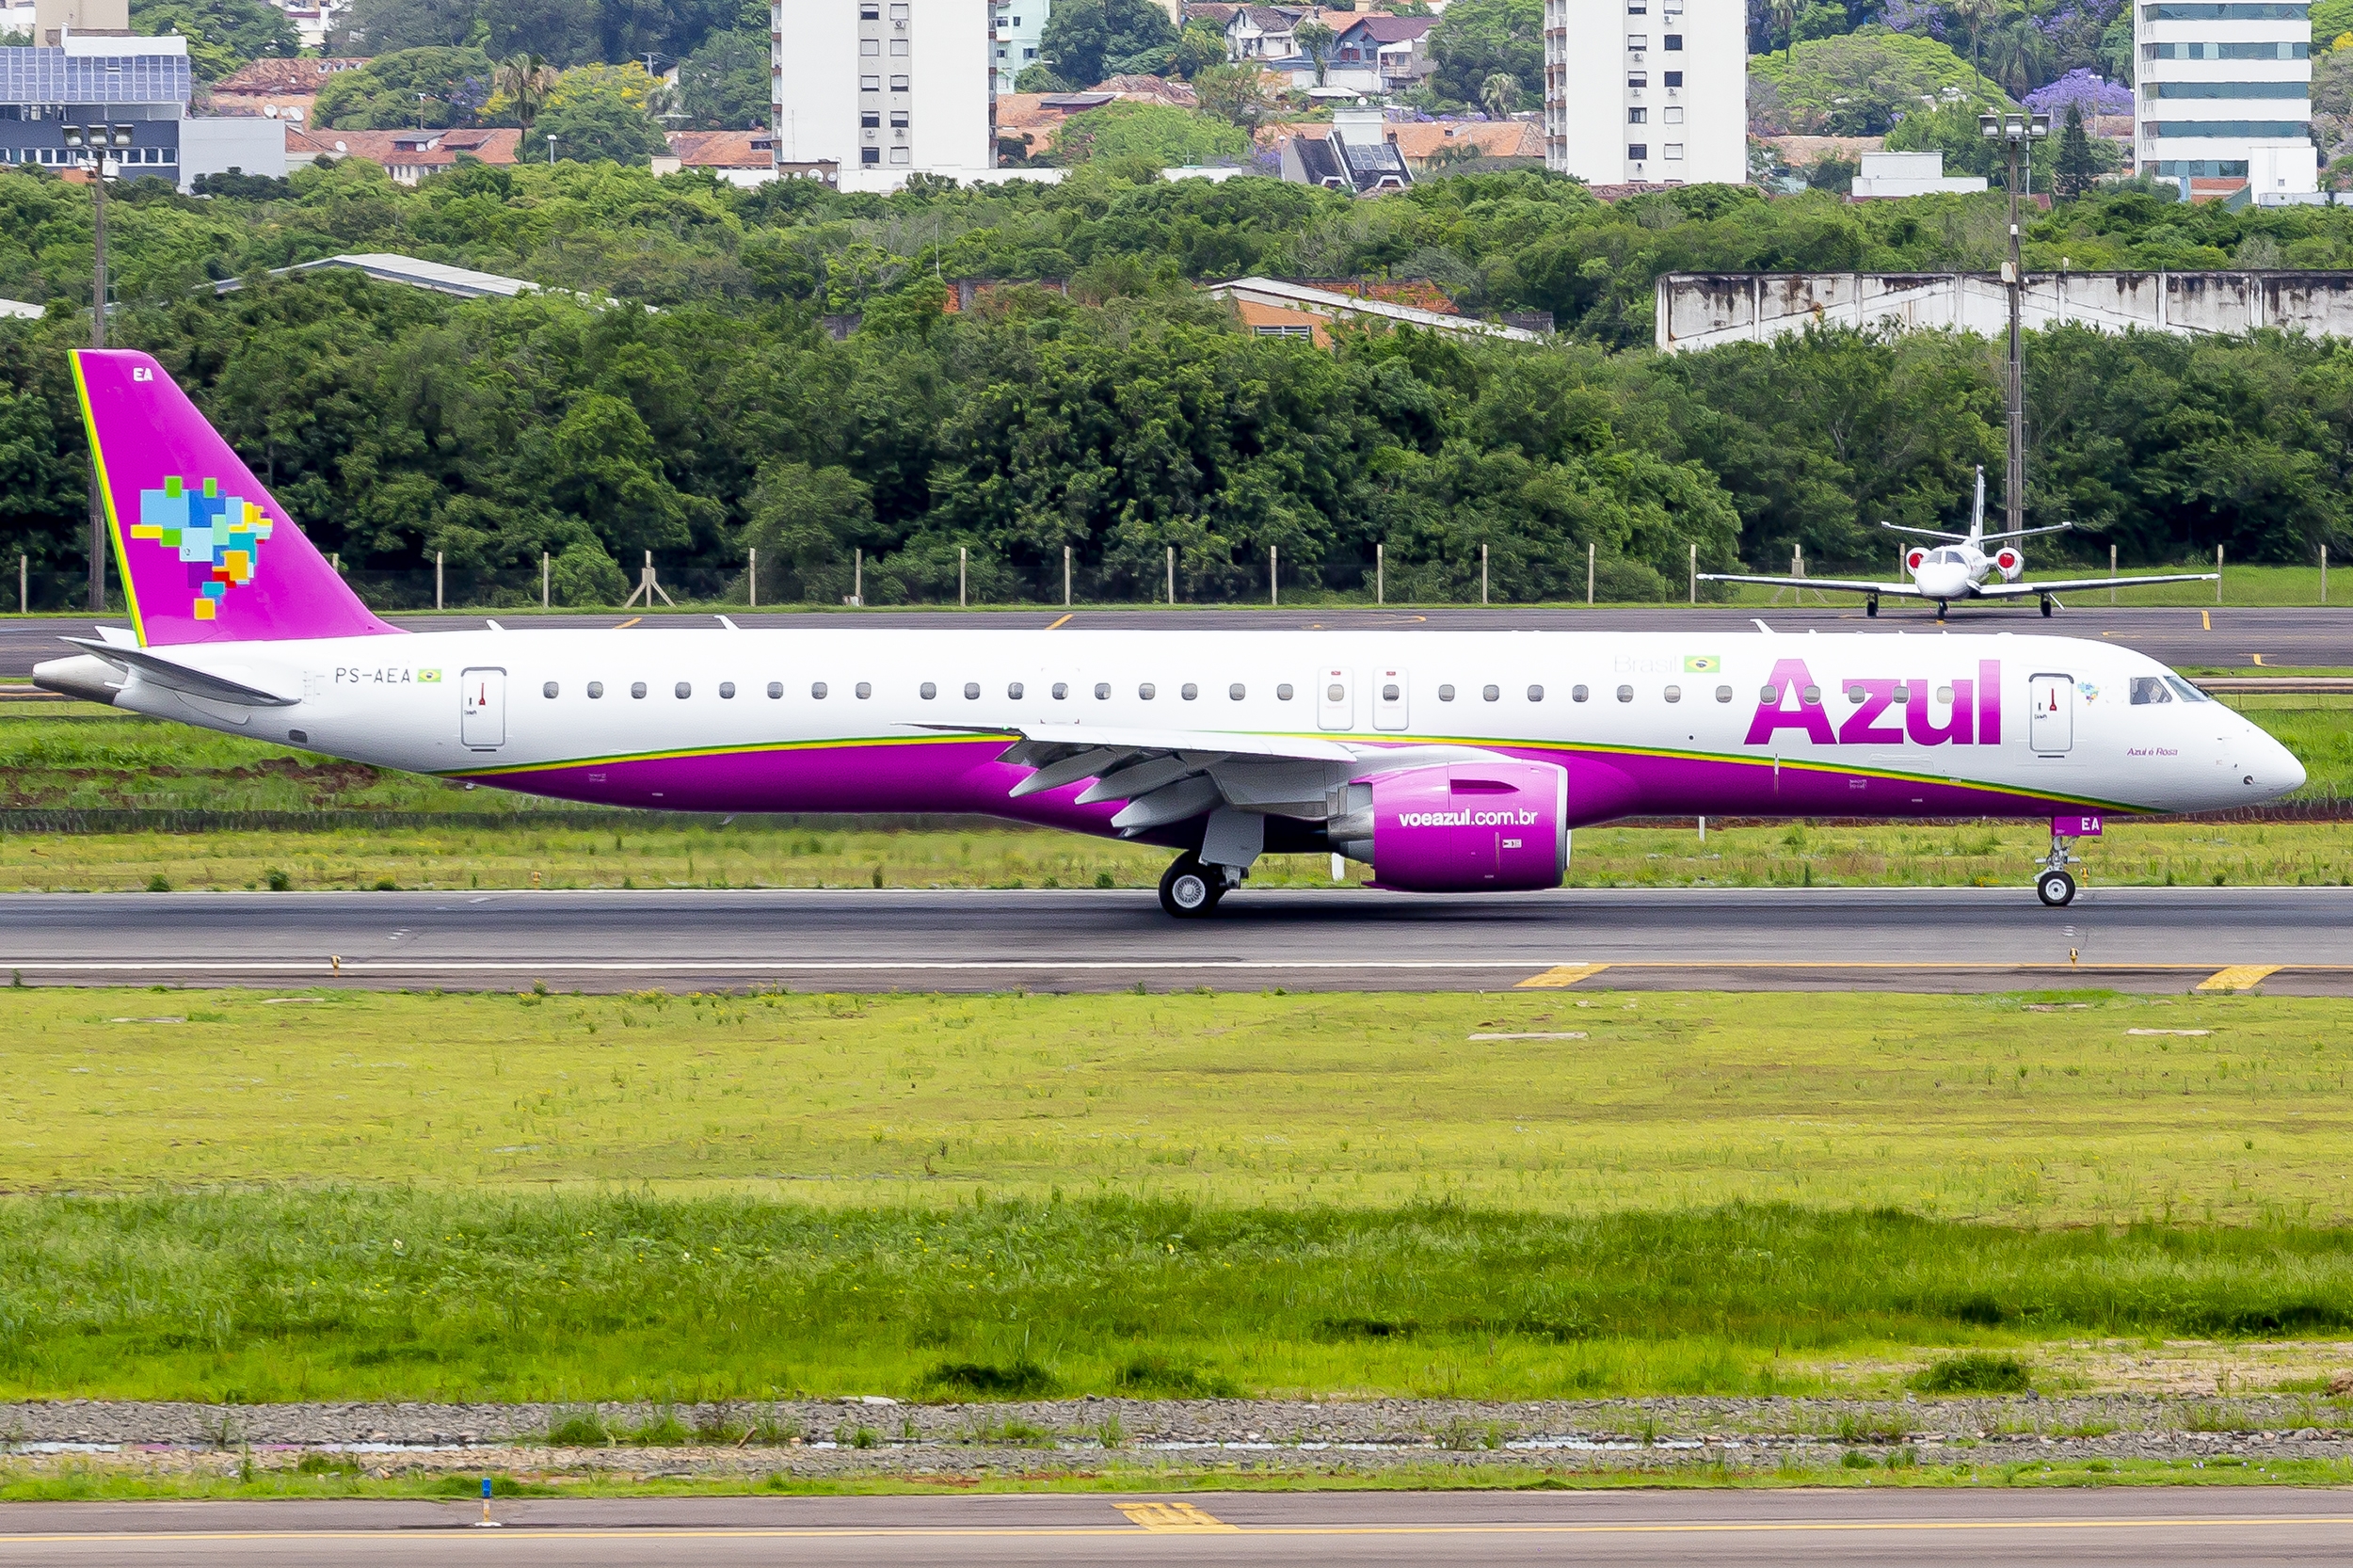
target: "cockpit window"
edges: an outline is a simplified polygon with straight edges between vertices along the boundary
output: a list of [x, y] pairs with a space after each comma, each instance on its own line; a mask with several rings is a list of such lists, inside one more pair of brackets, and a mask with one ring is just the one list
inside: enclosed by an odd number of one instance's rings
[[2197, 702], [2205, 702], [2213, 700], [2189, 681], [2177, 676], [2169, 675], [2164, 679], [2181, 696], [2185, 701]]
[[2130, 703], [2135, 706], [2171, 702], [2173, 698], [2164, 680], [2158, 677], [2132, 677], [2130, 684]]

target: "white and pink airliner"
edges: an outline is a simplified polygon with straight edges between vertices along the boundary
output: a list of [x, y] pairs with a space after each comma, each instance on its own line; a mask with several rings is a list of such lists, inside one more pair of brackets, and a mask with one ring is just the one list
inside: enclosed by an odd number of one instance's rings
[[2049, 817], [2054, 838], [2035, 881], [2046, 904], [2074, 897], [2070, 843], [2111, 816], [2258, 804], [2299, 787], [2305, 770], [2279, 742], [2147, 656], [2104, 643], [2037, 636], [1581, 632], [1064, 632], [856, 630], [825, 616], [805, 630], [684, 629], [404, 632], [371, 615], [154, 360], [135, 351], [84, 351], [73, 359], [133, 624], [71, 642], [87, 651], [40, 666], [40, 684], [142, 712], [379, 766], [584, 802], [696, 812], [970, 812], [1161, 845], [1177, 852], [1160, 889], [1172, 916], [1207, 916], [1263, 854], [1321, 853], [1369, 863], [1378, 886], [1444, 892], [1554, 888], [1564, 876], [1573, 827], [1628, 816]]

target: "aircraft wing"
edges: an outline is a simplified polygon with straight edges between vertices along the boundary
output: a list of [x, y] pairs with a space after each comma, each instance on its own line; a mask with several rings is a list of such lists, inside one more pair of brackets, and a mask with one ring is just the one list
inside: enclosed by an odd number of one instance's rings
[[[1379, 746], [1302, 736], [1072, 725], [1008, 726], [1017, 737], [999, 760], [1031, 771], [1008, 792], [1015, 799], [1091, 780], [1076, 803], [1126, 801], [1111, 825], [1129, 836], [1225, 808], [1243, 812], [1324, 818], [1330, 791], [1353, 777], [1437, 762], [1495, 759], [1495, 754], [1472, 747], [1441, 745]], [[1004, 734], [1004, 728], [970, 733]]]
[[2217, 580], [2215, 573], [2118, 577], [2104, 577], [2034, 582], [1980, 584], [1974, 590], [1977, 596], [1986, 598], [2020, 598], [2056, 592], [2193, 582], [2212, 582]]
[[1698, 573], [1698, 581], [1736, 583], [1860, 593], [1895, 597], [1927, 598], [1915, 584], [1817, 578]]

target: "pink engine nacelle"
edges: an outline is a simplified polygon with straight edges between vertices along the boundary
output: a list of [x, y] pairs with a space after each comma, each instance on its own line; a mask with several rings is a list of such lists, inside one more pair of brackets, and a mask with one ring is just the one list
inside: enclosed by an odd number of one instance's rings
[[1343, 786], [1326, 831], [1336, 851], [1373, 866], [1375, 886], [1430, 892], [1538, 889], [1560, 886], [1568, 864], [1567, 773], [1558, 766], [1535, 762], [1499, 761], [1493, 763], [1450, 763], [1416, 768]]
[[2022, 552], [2013, 546], [2004, 546], [1993, 554], [1993, 561], [2005, 582], [2016, 582], [2024, 571], [2025, 560]]

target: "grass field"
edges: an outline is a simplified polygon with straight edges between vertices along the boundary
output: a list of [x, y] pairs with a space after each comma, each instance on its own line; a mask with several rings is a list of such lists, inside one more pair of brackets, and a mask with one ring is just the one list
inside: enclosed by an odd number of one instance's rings
[[995, 998], [420, 996], [27, 990], [0, 1001], [0, 1394], [223, 1398], [757, 1398], [768, 1393], [1391, 1392], [1510, 1398], [1607, 1392], [1892, 1389], [1916, 1347], [2111, 1336], [2344, 1335], [2353, 1322], [2347, 1003], [2278, 999], [1574, 996]]

